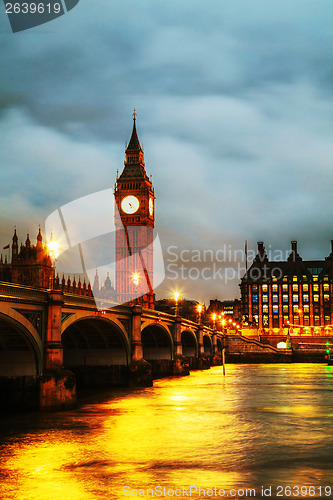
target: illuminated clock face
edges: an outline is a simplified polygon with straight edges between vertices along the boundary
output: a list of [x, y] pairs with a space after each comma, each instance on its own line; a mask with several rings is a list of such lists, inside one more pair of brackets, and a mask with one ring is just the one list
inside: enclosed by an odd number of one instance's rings
[[136, 213], [139, 207], [139, 202], [138, 198], [133, 195], [129, 195], [122, 199], [121, 204], [121, 210], [127, 214], [132, 214]]
[[154, 209], [153, 203], [153, 199], [151, 197], [149, 200], [149, 214], [152, 218]]

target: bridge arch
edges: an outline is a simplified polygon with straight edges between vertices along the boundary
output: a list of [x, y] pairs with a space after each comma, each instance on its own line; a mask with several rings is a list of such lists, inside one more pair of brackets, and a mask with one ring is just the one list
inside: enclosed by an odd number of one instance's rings
[[145, 322], [141, 328], [141, 339], [143, 350], [143, 358], [148, 361], [151, 360], [169, 360], [173, 359], [174, 345], [172, 336], [167, 326], [156, 322]]
[[42, 341], [37, 331], [31, 323], [21, 314], [12, 308], [8, 306], [6, 307], [1, 307], [0, 314], [0, 376], [10, 377], [27, 376], [36, 376], [42, 373], [43, 367], [43, 348]]
[[198, 354], [198, 343], [197, 338], [195, 334], [192, 330], [188, 329], [184, 329], [181, 333], [182, 352], [183, 356], [190, 357], [196, 357]]
[[83, 312], [74, 314], [65, 321], [62, 326], [62, 340], [64, 351], [64, 364], [69, 367], [100, 366], [128, 365], [130, 360], [130, 348], [127, 333], [123, 326], [118, 320], [94, 314], [87, 314]]
[[213, 348], [212, 341], [211, 337], [207, 334], [204, 334], [203, 336], [204, 354], [208, 356], [211, 356], [213, 352]]

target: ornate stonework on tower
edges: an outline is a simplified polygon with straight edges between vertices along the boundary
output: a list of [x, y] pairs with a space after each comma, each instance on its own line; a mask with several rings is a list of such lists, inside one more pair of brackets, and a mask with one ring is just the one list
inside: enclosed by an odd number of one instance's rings
[[147, 308], [154, 309], [153, 276], [153, 234], [155, 211], [154, 202], [155, 198], [152, 183], [146, 173], [144, 159], [144, 152], [140, 144], [136, 128], [136, 114], [134, 109], [133, 118], [133, 128], [131, 137], [125, 152], [124, 169], [116, 181], [115, 190], [115, 200], [116, 206], [115, 215], [116, 237], [116, 270], [115, 275], [117, 298], [118, 303], [133, 302], [133, 295], [139, 296], [136, 302]]

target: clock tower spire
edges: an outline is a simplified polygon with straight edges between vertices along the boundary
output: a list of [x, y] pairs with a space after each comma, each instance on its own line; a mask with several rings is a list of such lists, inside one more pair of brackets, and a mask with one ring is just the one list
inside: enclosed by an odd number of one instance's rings
[[144, 307], [154, 308], [153, 277], [153, 239], [154, 217], [154, 189], [145, 169], [144, 152], [139, 140], [136, 127], [136, 119], [137, 115], [134, 109], [132, 134], [125, 151], [124, 169], [116, 181], [115, 190], [115, 198], [116, 208], [115, 212], [116, 240], [116, 286], [117, 302], [122, 303], [133, 303], [134, 299]]

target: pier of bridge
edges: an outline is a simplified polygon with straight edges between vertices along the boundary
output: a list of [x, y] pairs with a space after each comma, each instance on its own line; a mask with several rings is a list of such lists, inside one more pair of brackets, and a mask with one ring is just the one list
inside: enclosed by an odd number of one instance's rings
[[0, 287], [0, 385], [5, 405], [40, 407], [42, 409], [59, 409], [74, 406], [76, 402], [76, 387], [106, 387], [114, 385], [129, 385], [144, 386], [151, 385], [154, 378], [188, 374], [190, 369], [202, 369], [221, 363], [222, 334], [202, 325], [177, 316], [143, 308], [139, 305], [129, 306], [122, 305], [103, 310], [97, 308], [93, 297], [76, 295], [57, 290], [48, 290], [1, 282]]

